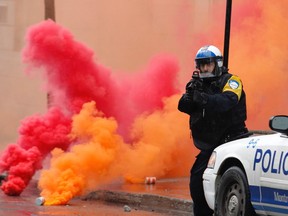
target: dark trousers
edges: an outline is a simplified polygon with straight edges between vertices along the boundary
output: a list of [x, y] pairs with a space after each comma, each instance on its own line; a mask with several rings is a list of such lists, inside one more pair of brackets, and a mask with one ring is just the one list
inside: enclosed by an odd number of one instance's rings
[[203, 180], [202, 176], [207, 166], [211, 153], [211, 152], [202, 151], [197, 155], [196, 160], [190, 172], [190, 191], [191, 197], [193, 201], [194, 207], [193, 205], [194, 212], [194, 216], [212, 216], [214, 211], [209, 207], [206, 201], [203, 188]]

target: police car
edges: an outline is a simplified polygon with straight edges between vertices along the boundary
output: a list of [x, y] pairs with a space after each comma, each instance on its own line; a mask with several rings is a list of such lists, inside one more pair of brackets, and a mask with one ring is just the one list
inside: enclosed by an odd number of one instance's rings
[[215, 209], [215, 216], [243, 216], [262, 215], [288, 215], [288, 116], [278, 115], [271, 118], [269, 122], [270, 128], [275, 132], [267, 135], [255, 135], [227, 143], [220, 146], [215, 149], [211, 156], [207, 167], [203, 175], [203, 183], [206, 200], [211, 209]]

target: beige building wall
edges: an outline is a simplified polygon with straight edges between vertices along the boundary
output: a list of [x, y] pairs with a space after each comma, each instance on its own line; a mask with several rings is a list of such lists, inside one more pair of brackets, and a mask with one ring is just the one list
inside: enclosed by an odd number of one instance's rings
[[[55, 0], [56, 22], [70, 30], [77, 40], [82, 42], [95, 51], [95, 58], [97, 62], [109, 68], [115, 73], [120, 72], [135, 73], [143, 68], [153, 56], [164, 53], [170, 54], [177, 57], [180, 65], [182, 78], [190, 76], [194, 66], [193, 58], [198, 45], [193, 39], [194, 34], [198, 32], [205, 34], [205, 31], [210, 24], [211, 17], [209, 15], [213, 5], [218, 4], [219, 0], [117, 0]], [[41, 90], [41, 82], [40, 78], [27, 77], [24, 73], [24, 68], [21, 62], [21, 50], [24, 45], [25, 33], [28, 27], [44, 19], [44, 0], [0, 0], [0, 85], [1, 89], [0, 96], [1, 103], [0, 122], [0, 152], [8, 144], [16, 142], [18, 137], [18, 128], [22, 119], [37, 113], [44, 113], [46, 109], [46, 93]]]
[[[169, 53], [181, 58], [184, 54], [192, 51], [193, 41], [193, 34], [200, 31], [204, 34], [212, 20], [209, 17], [209, 11], [212, 6], [218, 0], [123, 0], [119, 1], [113, 0], [85, 0], [80, 4], [72, 0], [56, 0], [56, 21], [71, 30], [76, 38], [85, 43], [94, 50], [97, 60], [103, 64], [116, 70], [121, 70], [133, 72], [146, 64], [152, 56], [161, 53]], [[188, 57], [193, 57], [192, 52]]]
[[0, 97], [1, 104], [0, 111], [0, 150], [4, 149], [8, 144], [16, 142], [18, 137], [18, 128], [22, 119], [37, 112], [44, 112], [46, 108], [45, 95], [39, 89], [40, 84], [39, 79], [29, 79], [23, 72], [23, 66], [21, 62], [21, 52], [24, 42], [24, 37], [27, 27], [42, 20], [44, 15], [43, 8], [43, 2], [38, 0], [0, 0], [0, 90], [1, 88]]

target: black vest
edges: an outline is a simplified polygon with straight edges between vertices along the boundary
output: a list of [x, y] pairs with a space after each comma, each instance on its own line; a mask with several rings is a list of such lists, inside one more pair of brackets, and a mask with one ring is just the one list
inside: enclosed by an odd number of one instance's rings
[[[200, 115], [202, 113], [201, 117], [195, 121], [192, 114], [190, 117], [190, 128], [192, 132], [193, 137], [195, 146], [201, 150], [209, 150], [213, 149], [222, 143], [224, 138], [228, 134], [237, 133], [237, 131], [242, 131], [246, 128], [245, 123], [246, 118], [247, 120], [246, 111], [246, 96], [244, 90], [242, 90], [241, 98], [240, 99], [236, 106], [232, 107], [229, 111], [225, 112], [215, 112], [207, 110], [203, 113], [203, 110], [199, 110]], [[203, 92], [212, 95], [221, 93], [225, 85], [229, 79], [232, 75], [228, 73], [224, 73], [223, 75], [216, 80], [209, 82], [203, 82]]]

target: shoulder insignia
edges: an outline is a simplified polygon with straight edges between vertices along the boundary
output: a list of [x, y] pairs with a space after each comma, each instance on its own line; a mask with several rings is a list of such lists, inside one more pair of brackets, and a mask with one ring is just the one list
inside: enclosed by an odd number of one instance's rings
[[237, 89], [239, 86], [239, 82], [235, 80], [229, 80], [228, 83], [232, 90], [233, 89]]

